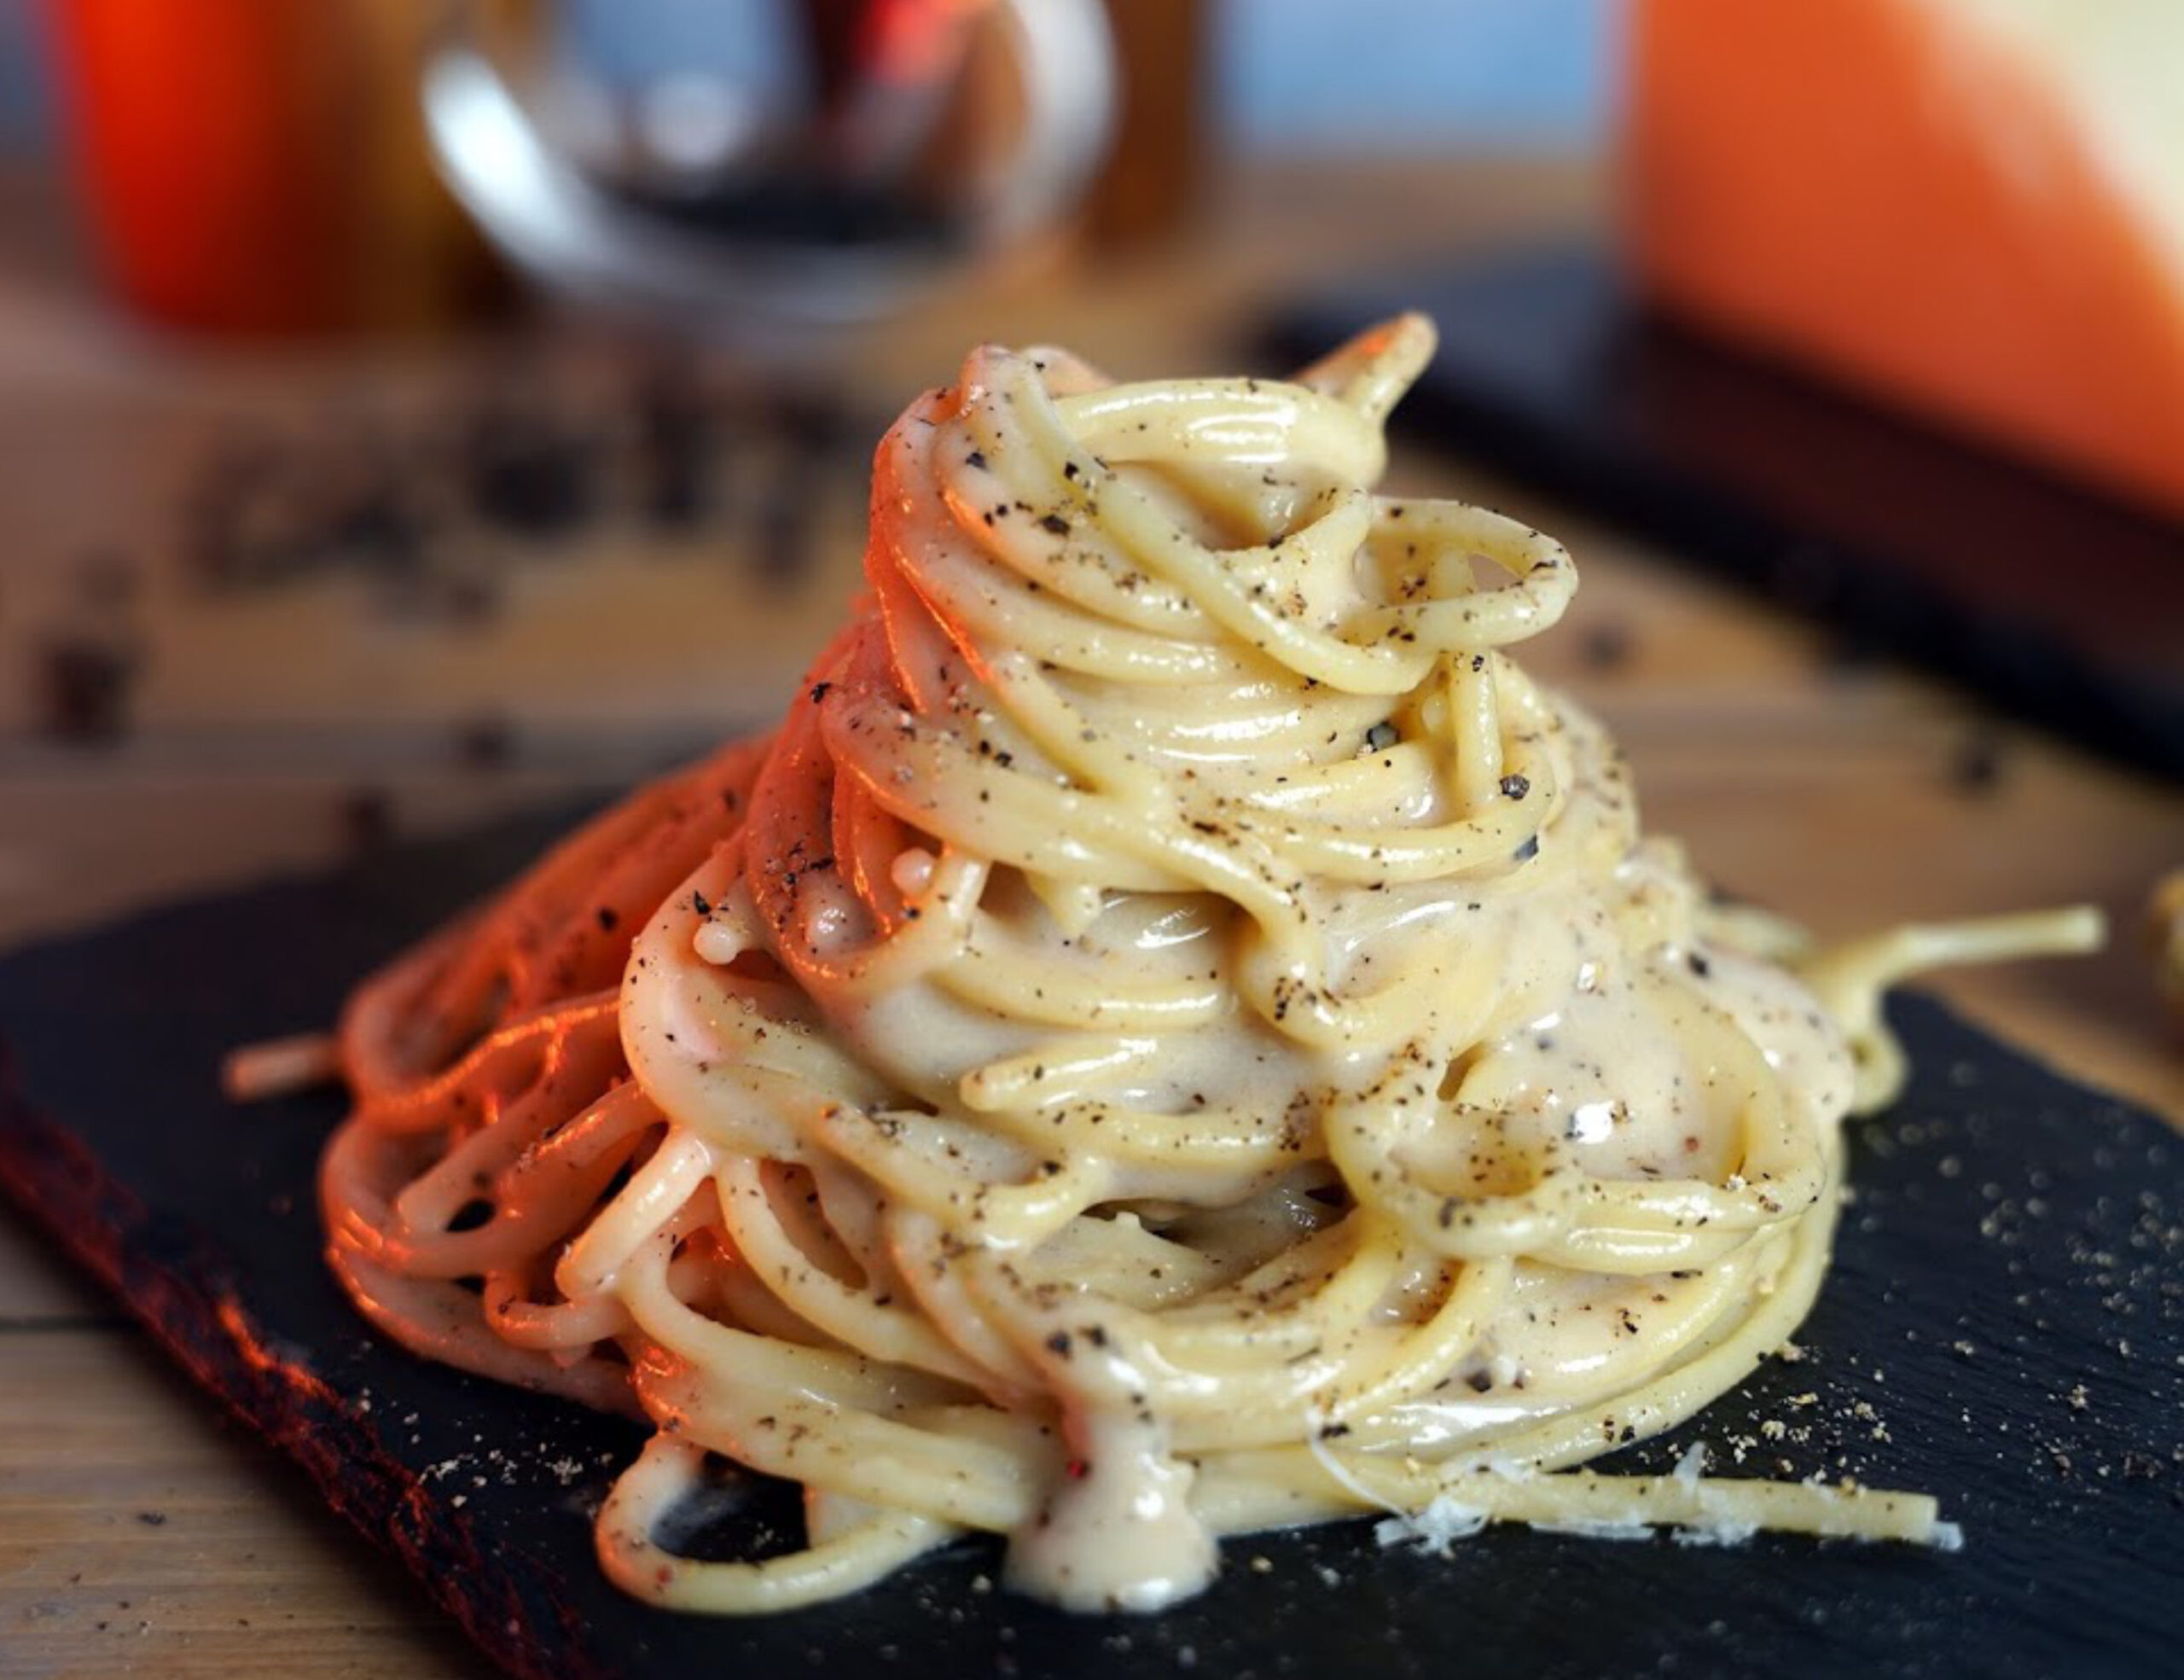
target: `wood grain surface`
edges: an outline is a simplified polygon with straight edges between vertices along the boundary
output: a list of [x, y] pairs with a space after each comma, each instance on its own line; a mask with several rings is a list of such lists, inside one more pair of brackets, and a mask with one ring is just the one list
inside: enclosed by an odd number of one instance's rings
[[[221, 440], [243, 431], [330, 452], [361, 413], [398, 431], [502, 381], [544, 378], [573, 413], [643, 352], [585, 326], [540, 320], [484, 342], [392, 352], [239, 356], [142, 340], [107, 316], [67, 259], [17, 233], [0, 259], [0, 945], [61, 934], [138, 905], [336, 860], [386, 835], [445, 832], [572, 790], [631, 780], [764, 713], [850, 590], [860, 508], [851, 483], [814, 515], [806, 580], [784, 589], [735, 554], [765, 535], [731, 519], [668, 538], [611, 517], [555, 538], [550, 560], [508, 558], [499, 615], [483, 625], [393, 612], [346, 573], [244, 597], [209, 598], [189, 585], [177, 514]], [[2184, 863], [2184, 793], [2106, 767], [1900, 671], [1848, 661], [1818, 632], [1722, 594], [1654, 554], [1451, 461], [1405, 453], [1396, 481], [1519, 511], [1568, 542], [1585, 580], [1572, 619], [1525, 656], [1607, 718], [1631, 753], [1648, 827], [1681, 834], [1713, 877], [1833, 933], [1897, 920], [2091, 900], [2110, 912], [2115, 934], [2100, 957], [1939, 977], [1932, 987], [2035, 1055], [2184, 1124], [2184, 1049], [2155, 997], [2137, 926], [2158, 874]], [[9, 1217], [0, 1216], [0, 1674], [49, 1677], [124, 1673], [473, 1676], [479, 1660], [373, 1549], [314, 1504], [297, 1473], [227, 1423]], [[978, 338], [1064, 340], [1125, 375], [1223, 367], [1245, 351], [1255, 307], [1298, 285], [1423, 253], [1597, 225], [1605, 189], [1586, 165], [1409, 162], [1228, 168], [1209, 182], [1207, 212], [1169, 247], [1098, 262], [1053, 252], [833, 350], [816, 373], [853, 421], [877, 424]], [[84, 636], [136, 659], [122, 732], [106, 741], [55, 741], [40, 675], [53, 644]]]

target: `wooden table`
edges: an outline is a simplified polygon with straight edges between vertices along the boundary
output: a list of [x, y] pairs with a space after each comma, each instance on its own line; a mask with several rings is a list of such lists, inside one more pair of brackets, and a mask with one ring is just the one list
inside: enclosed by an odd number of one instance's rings
[[[855, 485], [810, 538], [816, 579], [800, 593], [768, 592], [716, 551], [747, 532], [664, 538], [613, 520], [554, 540], [560, 557], [510, 584], [495, 614], [404, 613], [347, 573], [211, 602], [188, 584], [176, 514], [224, 437], [270, 433], [340, 458], [360, 416], [400, 430], [486, 381], [543, 375], [576, 409], [629, 353], [592, 331], [543, 332], [422, 351], [245, 357], [138, 342], [66, 282], [72, 265], [30, 253], [0, 270], [0, 484], [10, 528], [0, 559], [0, 945], [55, 933], [160, 899], [332, 861], [381, 832], [444, 832], [569, 789], [630, 779], [721, 730], [752, 721], [836, 612], [856, 558]], [[1683, 835], [1713, 875], [1833, 933], [1888, 921], [2088, 900], [2109, 910], [2117, 936], [2101, 957], [1937, 977], [1932, 986], [2042, 1057], [2184, 1121], [2184, 1052], [2152, 995], [2136, 918], [2158, 872], [2184, 863], [2184, 793], [2110, 769], [1902, 671], [1843, 665], [1823, 635], [1702, 584], [1641, 546], [1450, 461], [1407, 455], [1398, 480], [1519, 510], [1567, 540], [1586, 579], [1573, 622], [1526, 654], [1531, 668], [1571, 686], [1614, 725], [1631, 753], [1650, 826]], [[318, 1505], [299, 1474], [226, 1420], [9, 1215], [0, 1223], [0, 1674], [478, 1674], [481, 1662], [405, 1578]], [[1403, 163], [1225, 172], [1194, 230], [1159, 252], [1070, 264], [1050, 256], [841, 348], [828, 373], [850, 413], [880, 419], [976, 338], [1062, 340], [1126, 374], [1234, 366], [1255, 303], [1300, 283], [1408, 254], [1596, 224], [1602, 184], [1585, 166]], [[98, 746], [44, 740], [28, 671], [86, 613], [90, 636], [150, 648], [126, 735]], [[613, 602], [667, 638], [656, 658], [577, 657], [577, 638]]]

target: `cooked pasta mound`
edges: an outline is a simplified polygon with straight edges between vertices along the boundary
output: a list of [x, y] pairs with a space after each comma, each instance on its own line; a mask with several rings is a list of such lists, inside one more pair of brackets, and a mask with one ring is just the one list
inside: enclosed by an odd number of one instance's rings
[[[1813, 952], [1775, 922], [1716, 908], [1674, 846], [1641, 836], [1622, 758], [1591, 718], [1524, 675], [1507, 649], [1561, 617], [1577, 583], [1570, 556], [1540, 532], [1472, 505], [1376, 497], [1385, 414], [1432, 352], [1430, 325], [1398, 318], [1287, 382], [1222, 379], [1115, 385], [1066, 353], [983, 348], [892, 428], [877, 452], [863, 607], [811, 668], [777, 730], [637, 793], [569, 839], [504, 893], [363, 985], [340, 1032], [355, 1105], [322, 1169], [333, 1264], [372, 1320], [426, 1356], [650, 1420], [657, 1432], [597, 1517], [600, 1558], [629, 1591], [683, 1609], [767, 1611], [851, 1592], [967, 1530], [1005, 1536], [1009, 1583], [1071, 1608], [1156, 1609], [1208, 1584], [1220, 1535], [1372, 1512], [1443, 1537], [1492, 1520], [1801, 1531], [1947, 1543], [1932, 1499], [1841, 1486], [1603, 1474], [1576, 1466], [1689, 1417], [1786, 1343], [1820, 1287], [1836, 1212], [1842, 1117], [1884, 1096], [1895, 1069], [1873, 1002], [1881, 985], [1931, 960], [2082, 945], [2083, 916], [2016, 918]], [[663, 1518], [723, 1460], [805, 1489], [805, 1543], [781, 1555], [723, 1563], [674, 1555]]]

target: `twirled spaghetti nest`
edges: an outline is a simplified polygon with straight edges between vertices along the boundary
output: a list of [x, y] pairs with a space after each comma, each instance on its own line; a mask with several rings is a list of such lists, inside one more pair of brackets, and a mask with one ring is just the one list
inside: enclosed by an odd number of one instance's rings
[[[1674, 849], [1641, 840], [1618, 754], [1590, 719], [1528, 680], [1503, 650], [1558, 619], [1577, 585], [1570, 557], [1539, 533], [1476, 507], [1376, 497], [1385, 414], [1432, 351], [1431, 328], [1410, 317], [1374, 330], [1289, 384], [1228, 380], [1112, 386], [1066, 355], [983, 349], [890, 431], [875, 462], [867, 608], [814, 666], [777, 731], [637, 794], [563, 845], [501, 898], [368, 983], [342, 1026], [357, 1110], [328, 1151], [322, 1182], [335, 1267], [378, 1323], [433, 1357], [653, 1418], [660, 1432], [599, 1518], [601, 1558], [630, 1589], [671, 1605], [739, 1612], [845, 1592], [966, 1528], [1007, 1534], [1012, 1579], [1070, 1606], [1153, 1607], [1204, 1584], [1219, 1533], [1379, 1508], [1537, 1520], [1757, 1523], [1931, 1538], [1931, 1501], [1745, 1484], [1546, 1474], [1685, 1418], [1784, 1342], [1822, 1276], [1853, 1064], [1838, 1026], [1796, 980], [1730, 939]], [[810, 1543], [784, 1556], [719, 1564], [670, 1555], [654, 1531], [712, 1455], [806, 1486]]]

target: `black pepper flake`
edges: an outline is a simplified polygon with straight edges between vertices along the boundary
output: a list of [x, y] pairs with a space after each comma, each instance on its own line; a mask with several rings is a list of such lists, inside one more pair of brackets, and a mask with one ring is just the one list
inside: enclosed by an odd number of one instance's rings
[[1047, 1339], [1045, 1345], [1049, 1351], [1060, 1357], [1066, 1358], [1072, 1357], [1073, 1343], [1071, 1336], [1067, 1331], [1056, 1331]]
[[694, 888], [692, 894], [693, 909], [700, 917], [711, 917], [713, 907], [712, 904], [701, 892]]
[[1709, 977], [1711, 971], [1710, 960], [1702, 954], [1696, 951], [1687, 953], [1687, 965], [1693, 974], [1702, 979]]
[[1059, 535], [1067, 534], [1071, 527], [1068, 520], [1060, 514], [1049, 514], [1042, 517], [1038, 521], [1040, 527], [1051, 534]]
[[595, 509], [601, 458], [599, 439], [532, 401], [501, 397], [471, 417], [458, 454], [458, 472], [472, 509], [484, 522], [524, 536], [542, 537], [564, 532], [581, 524]]
[[812, 703], [816, 704], [821, 703], [830, 691], [834, 685], [830, 681], [821, 681], [814, 685], [810, 693], [810, 698]]
[[654, 525], [672, 529], [688, 526], [712, 508], [712, 471], [719, 440], [721, 417], [716, 403], [685, 366], [665, 357], [641, 371], [631, 394], [635, 434], [634, 466], [639, 504]]
[[1527, 838], [1512, 854], [1513, 861], [1520, 863], [1528, 861], [1536, 856], [1539, 849], [1539, 838], [1536, 834]]
[[1628, 663], [1633, 649], [1633, 637], [1626, 627], [1608, 623], [1594, 628], [1582, 644], [1582, 659], [1589, 669], [1604, 671], [1618, 669]]
[[966, 465], [976, 470], [986, 470], [988, 466], [987, 459], [982, 451], [973, 449], [965, 457]]
[[597, 924], [602, 932], [612, 933], [618, 927], [619, 921], [619, 913], [611, 907], [601, 906], [596, 909], [595, 915]]
[[1512, 799], [1522, 799], [1528, 794], [1531, 784], [1528, 777], [1521, 774], [1511, 773], [1502, 777], [1499, 784], [1501, 791], [1504, 796]]
[[343, 835], [351, 849], [358, 852], [375, 852], [388, 843], [395, 830], [393, 801], [384, 789], [366, 787], [351, 790], [340, 802], [338, 816]]
[[514, 757], [514, 740], [513, 729], [506, 718], [489, 715], [474, 718], [457, 726], [453, 747], [457, 761], [466, 769], [482, 772], [504, 768]]
[[1947, 776], [1951, 788], [1968, 797], [1990, 793], [2001, 782], [2003, 768], [2002, 752], [1996, 738], [1983, 730], [1971, 733], [1959, 743], [1950, 757]]

